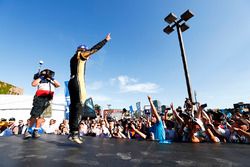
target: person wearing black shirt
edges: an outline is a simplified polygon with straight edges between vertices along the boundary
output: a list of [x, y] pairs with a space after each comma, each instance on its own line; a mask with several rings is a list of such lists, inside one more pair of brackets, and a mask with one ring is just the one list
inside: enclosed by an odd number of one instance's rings
[[83, 109], [84, 107], [87, 95], [86, 90], [85, 81], [86, 63], [90, 56], [99, 50], [111, 39], [110, 34], [108, 34], [105, 39], [95, 45], [90, 49], [88, 49], [85, 45], [81, 45], [77, 47], [76, 53], [73, 56], [70, 61], [70, 71], [71, 73], [69, 82], [68, 86], [70, 97], [71, 104], [70, 105], [69, 110], [70, 108], [69, 117], [69, 123], [70, 131], [69, 140], [73, 141], [81, 145], [82, 141], [79, 137], [78, 132], [78, 125], [82, 118]]

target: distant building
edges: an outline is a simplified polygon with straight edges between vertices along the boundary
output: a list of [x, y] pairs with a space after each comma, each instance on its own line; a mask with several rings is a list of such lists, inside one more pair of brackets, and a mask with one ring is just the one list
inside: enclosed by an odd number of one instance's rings
[[104, 113], [107, 113], [107, 115], [111, 115], [117, 113], [122, 113], [122, 109], [106, 109], [105, 108]]
[[158, 112], [161, 112], [161, 105], [162, 105], [160, 101], [158, 100], [153, 100], [153, 103]]
[[118, 120], [122, 118], [122, 114], [123, 110], [121, 109], [106, 109], [102, 112], [105, 113], [106, 113], [108, 117], [111, 117]]

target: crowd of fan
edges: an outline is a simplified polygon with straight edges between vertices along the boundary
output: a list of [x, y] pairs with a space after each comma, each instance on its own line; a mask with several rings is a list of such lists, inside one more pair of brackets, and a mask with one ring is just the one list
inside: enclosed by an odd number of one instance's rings
[[[150, 97], [149, 100], [151, 107], [151, 114], [138, 117], [126, 117], [124, 112], [122, 119], [116, 120], [111, 117], [105, 112], [103, 119], [99, 116], [93, 120], [88, 118], [81, 121], [79, 125], [79, 133], [80, 137], [89, 136], [107, 138], [118, 138], [144, 140], [153, 140], [173, 142], [190, 142], [197, 143], [204, 142], [221, 143], [219, 142], [228, 143], [249, 143], [250, 139], [250, 129], [249, 131], [250, 119], [249, 112], [243, 112], [239, 110], [232, 111], [229, 115], [215, 110], [206, 110], [206, 105], [192, 104], [189, 99], [186, 99], [184, 107], [175, 108], [173, 104], [171, 104], [169, 109], [165, 110], [165, 113], [159, 114], [154, 106]], [[29, 123], [29, 119], [25, 125], [21, 119], [16, 125], [14, 117], [8, 120], [2, 119], [0, 125], [0, 136], [5, 136], [23, 134], [27, 128]], [[56, 127], [56, 120], [50, 118], [49, 122], [43, 122], [40, 133], [67, 135], [69, 134], [69, 128], [68, 121], [64, 120]]]

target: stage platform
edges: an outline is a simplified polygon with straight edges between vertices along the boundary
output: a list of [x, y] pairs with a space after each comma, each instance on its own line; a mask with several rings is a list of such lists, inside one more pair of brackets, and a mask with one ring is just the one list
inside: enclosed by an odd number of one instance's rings
[[0, 167], [72, 167], [85, 166], [118, 167], [134, 167], [139, 166], [143, 167], [160, 166], [168, 167], [177, 166], [182, 167], [194, 166], [203, 167], [212, 166], [217, 167], [250, 166], [250, 144], [220, 144], [202, 143], [200, 144], [184, 143], [160, 144], [152, 141], [142, 141], [119, 139], [106, 139], [94, 137], [84, 137], [85, 141], [81, 145], [68, 141], [66, 136], [52, 135], [44, 135], [38, 139], [33, 139], [23, 140], [22, 136], [0, 137], [0, 148], [1, 152], [0, 161]]

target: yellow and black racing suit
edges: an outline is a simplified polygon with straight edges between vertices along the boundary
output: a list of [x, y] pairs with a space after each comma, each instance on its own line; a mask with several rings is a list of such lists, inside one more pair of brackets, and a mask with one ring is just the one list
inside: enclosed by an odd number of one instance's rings
[[107, 40], [105, 39], [98, 43], [90, 49], [89, 50], [81, 51], [77, 50], [73, 57], [71, 58], [70, 63], [71, 78], [68, 85], [71, 103], [69, 109], [70, 109], [69, 116], [69, 122], [70, 132], [73, 132], [78, 131], [78, 125], [82, 118], [83, 108], [84, 107], [87, 94], [86, 93], [85, 78], [86, 62], [90, 55], [96, 52], [100, 49], [106, 44]]

